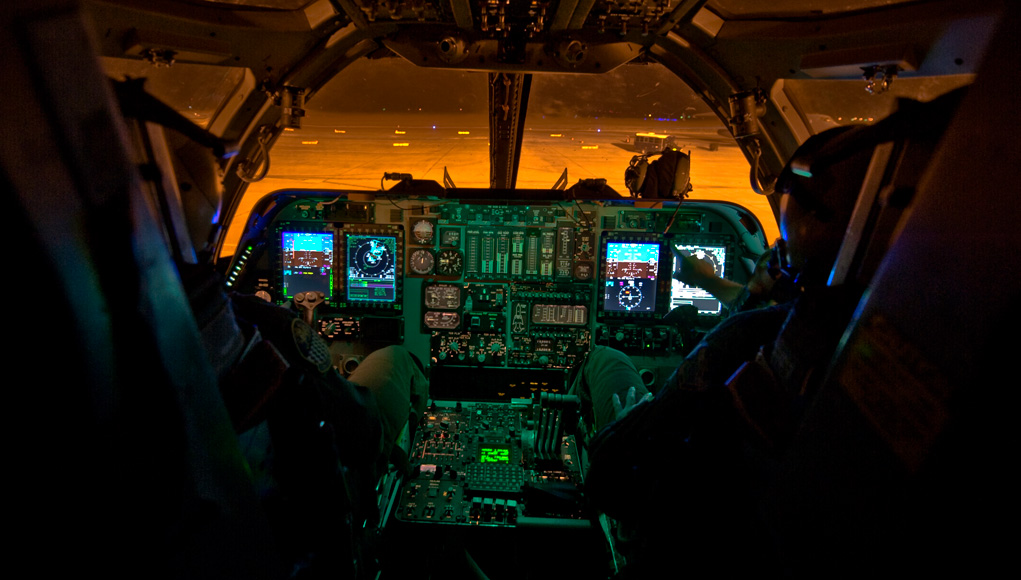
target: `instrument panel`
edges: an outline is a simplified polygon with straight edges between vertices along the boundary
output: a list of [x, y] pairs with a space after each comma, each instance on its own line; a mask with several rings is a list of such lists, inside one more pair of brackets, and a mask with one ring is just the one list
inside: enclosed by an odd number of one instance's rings
[[401, 484], [392, 503], [393, 517], [404, 525], [469, 525], [496, 530], [535, 526], [586, 530], [590, 523], [580, 494], [584, 460], [571, 429], [581, 415], [579, 398], [567, 392], [569, 371], [596, 345], [609, 345], [630, 355], [647, 386], [654, 390], [725, 311], [713, 296], [672, 279], [675, 251], [705, 260], [721, 275], [743, 283], [766, 245], [763, 236], [744, 227], [755, 219], [737, 205], [707, 202], [638, 206], [633, 201], [475, 200], [396, 197], [338, 192], [286, 190], [274, 193], [257, 207], [228, 272], [227, 286], [242, 293], [257, 293], [280, 305], [301, 304], [302, 314], [327, 341], [337, 369], [348, 375], [373, 349], [392, 344], [402, 345], [425, 364], [432, 402], [409, 446], [414, 473]]
[[[300, 294], [315, 293], [321, 297], [311, 317], [314, 326], [329, 343], [338, 368], [349, 373], [364, 355], [383, 344], [402, 344], [427, 364], [436, 396], [480, 401], [510, 399], [540, 392], [563, 392], [567, 370], [599, 343], [619, 348], [644, 363], [652, 385], [692, 347], [702, 329], [713, 326], [726, 309], [710, 294], [672, 279], [675, 250], [709, 262], [720, 275], [743, 283], [766, 243], [761, 233], [744, 229], [751, 216], [740, 207], [721, 202], [649, 203], [645, 208], [630, 200], [576, 201], [470, 200], [386, 197], [342, 192], [287, 190], [270, 195], [258, 208], [228, 274], [228, 287], [239, 292], [258, 293], [279, 304], [287, 304]], [[531, 376], [521, 371], [546, 371]]]

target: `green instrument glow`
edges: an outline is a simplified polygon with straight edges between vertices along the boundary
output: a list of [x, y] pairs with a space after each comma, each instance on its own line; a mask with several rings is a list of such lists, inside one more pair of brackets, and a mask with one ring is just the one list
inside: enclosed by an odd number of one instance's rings
[[479, 459], [480, 463], [509, 463], [510, 457], [510, 452], [509, 448], [503, 447], [482, 447], [480, 450]]

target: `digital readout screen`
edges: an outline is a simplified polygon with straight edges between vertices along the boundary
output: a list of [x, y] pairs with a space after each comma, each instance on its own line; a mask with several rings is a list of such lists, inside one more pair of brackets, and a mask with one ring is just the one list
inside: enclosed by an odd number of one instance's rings
[[652, 312], [656, 310], [657, 279], [659, 268], [660, 244], [653, 242], [608, 242], [606, 246], [606, 275], [602, 310], [610, 312]]
[[393, 236], [363, 235], [347, 235], [347, 296], [348, 300], [391, 302], [396, 301], [397, 275], [397, 265], [399, 261], [397, 254], [397, 239]]
[[[720, 314], [722, 306], [721, 302], [704, 289], [694, 286], [690, 286], [673, 278], [671, 292], [671, 308], [676, 308], [683, 305], [692, 305], [697, 308], [699, 314], [708, 314], [713, 315]], [[709, 264], [713, 268], [715, 275], [721, 278], [725, 278], [726, 248], [722, 246], [694, 245], [686, 245], [680, 244], [675, 246], [683, 255], [690, 256]], [[678, 268], [675, 263], [674, 270]]]
[[298, 294], [311, 291], [320, 291], [328, 299], [332, 296], [333, 276], [333, 258], [334, 238], [332, 233], [285, 232], [281, 236], [281, 253], [283, 292], [286, 298], [292, 298]]
[[488, 445], [479, 447], [479, 463], [503, 463], [505, 464], [510, 462], [510, 448], [506, 446], [500, 446]]

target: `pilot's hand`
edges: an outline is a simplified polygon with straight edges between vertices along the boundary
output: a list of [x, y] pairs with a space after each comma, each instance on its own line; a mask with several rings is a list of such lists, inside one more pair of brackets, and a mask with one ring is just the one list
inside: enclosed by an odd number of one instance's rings
[[690, 286], [704, 287], [707, 281], [716, 277], [715, 271], [712, 265], [705, 261], [688, 254], [683, 253], [671, 244], [671, 249], [675, 256], [675, 265], [673, 274], [673, 278], [678, 280]]
[[752, 295], [767, 296], [777, 279], [781, 278], [781, 272], [789, 267], [786, 260], [786, 244], [782, 238], [778, 238], [770, 250], [762, 255], [747, 285], [749, 291]]
[[618, 421], [625, 416], [636, 407], [641, 404], [653, 399], [652, 393], [647, 393], [640, 399], [636, 403], [636, 389], [633, 385], [629, 389], [625, 397], [625, 402], [622, 406], [618, 394], [614, 394], [612, 399], [615, 411], [615, 417]]

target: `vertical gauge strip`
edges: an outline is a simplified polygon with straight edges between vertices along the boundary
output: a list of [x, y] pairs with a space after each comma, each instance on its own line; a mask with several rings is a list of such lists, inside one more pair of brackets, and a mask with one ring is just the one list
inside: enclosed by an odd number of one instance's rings
[[552, 277], [554, 272], [554, 261], [556, 232], [552, 230], [543, 230], [541, 234], [541, 250], [540, 277]]
[[495, 254], [495, 239], [491, 236], [484, 236], [482, 239], [482, 249], [481, 272], [484, 274], [494, 274]]
[[520, 276], [523, 274], [525, 237], [522, 232], [516, 232], [512, 234], [510, 251], [511, 255], [511, 274], [514, 276]]
[[566, 227], [562, 226], [557, 228], [556, 265], [556, 277], [562, 279], [568, 279], [572, 277], [572, 260], [574, 256], [575, 238], [575, 233], [573, 227]]
[[539, 245], [538, 233], [534, 232], [529, 232], [527, 236], [527, 244], [525, 270], [525, 275], [538, 275]]
[[480, 253], [480, 232], [477, 230], [468, 230], [467, 235], [464, 271], [469, 275], [475, 274], [479, 272]]
[[506, 232], [501, 232], [497, 239], [496, 258], [496, 274], [504, 274], [504, 275], [508, 273], [508, 264], [510, 249], [510, 240]]

